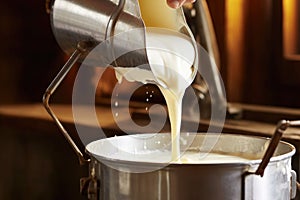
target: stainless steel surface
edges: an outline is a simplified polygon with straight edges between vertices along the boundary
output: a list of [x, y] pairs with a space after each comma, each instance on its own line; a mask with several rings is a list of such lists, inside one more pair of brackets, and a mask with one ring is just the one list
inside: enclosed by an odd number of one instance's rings
[[[85, 65], [91, 65], [101, 67], [106, 67], [110, 65], [117, 67], [138, 67], [144, 70], [151, 71], [148, 61], [146, 49], [145, 35], [145, 27], [140, 11], [138, 0], [98, 0], [100, 1], [87, 0], [83, 1], [79, 0], [54, 0], [52, 6], [46, 0], [46, 7], [51, 7], [51, 18], [52, 29], [56, 39], [62, 49], [68, 54], [74, 52], [79, 42], [87, 42], [92, 44], [85, 54], [81, 55], [80, 62], [88, 55], [88, 62], [85, 62]], [[177, 24], [175, 31], [183, 33], [190, 37], [197, 52], [197, 46], [192, 33], [186, 23], [182, 7], [173, 11], [175, 15]], [[194, 77], [198, 67], [198, 55], [196, 52], [196, 57], [194, 61]], [[166, 87], [162, 81], [156, 80], [149, 80], [149, 83], [155, 83], [160, 85]], [[159, 29], [164, 27], [155, 27]], [[101, 47], [97, 46], [99, 43]]]
[[219, 49], [217, 41], [214, 27], [209, 8], [206, 0], [199, 0], [194, 3], [194, 8], [196, 12], [196, 14], [194, 22], [194, 27], [196, 28], [196, 32], [199, 34], [199, 38], [200, 38], [199, 42], [207, 51], [218, 67], [221, 67], [220, 55], [219, 54]]
[[206, 118], [210, 118], [210, 109], [212, 102], [217, 106], [218, 104], [220, 110], [224, 109], [227, 105], [225, 91], [223, 91], [222, 81], [220, 78], [218, 69], [222, 68], [221, 67], [218, 44], [217, 43], [214, 27], [209, 9], [206, 0], [199, 0], [194, 3], [192, 8], [188, 12], [187, 16], [188, 20], [193, 28], [195, 37], [199, 41], [197, 41], [206, 51], [209, 56], [209, 60], [208, 62], [210, 66], [208, 68], [205, 64], [201, 64], [205, 58], [200, 56], [199, 60], [200, 60], [199, 68], [201, 73], [201, 71], [206, 70], [213, 85], [209, 86], [214, 88], [213, 90], [216, 95], [214, 95], [214, 99], [211, 99], [211, 95], [212, 89], [210, 91], [206, 82], [208, 77], [204, 77], [204, 79], [200, 76], [201, 74], [196, 77], [194, 82], [192, 86], [198, 94], [199, 98], [199, 103], [201, 107], [201, 111], [202, 117]]
[[[78, 42], [88, 41], [94, 44], [93, 47], [106, 40], [107, 38], [110, 42], [109, 47], [112, 51], [121, 49], [123, 51], [130, 47], [137, 51], [135, 51], [124, 59], [123, 57], [118, 58], [118, 66], [131, 67], [147, 63], [147, 59], [145, 49], [145, 36], [144, 25], [140, 15], [139, 5], [137, 0], [98, 0], [100, 1], [87, 0], [83, 1], [79, 0], [55, 0], [52, 6], [51, 13], [51, 19], [52, 29], [57, 41], [62, 49], [68, 54], [71, 54], [76, 48]], [[132, 30], [135, 29], [134, 36], [127, 34], [123, 41], [113, 42], [113, 38], [109, 38], [116, 34]]]
[[[107, 45], [105, 55], [99, 55], [94, 59], [99, 59], [99, 56], [110, 57], [105, 60], [111, 60], [114, 62], [108, 63], [119, 67], [133, 67], [140, 66], [144, 69], [150, 70], [148, 64], [148, 60], [145, 48], [145, 26], [141, 16], [138, 0], [98, 0], [100, 1], [87, 0], [83, 1], [79, 0], [53, 0], [53, 6], [49, 6], [49, 2], [46, 2], [46, 7], [50, 7], [51, 23], [53, 32], [58, 43], [65, 52], [70, 55], [76, 48], [78, 42], [88, 42], [93, 44], [90, 51], [100, 43]], [[190, 37], [193, 37], [188, 27], [185, 23], [185, 19], [181, 8], [173, 11], [176, 12], [178, 24], [178, 31], [186, 34]], [[119, 34], [123, 35], [120, 37], [113, 37]], [[195, 65], [197, 65], [197, 61], [195, 61]]]
[[[90, 169], [94, 170], [100, 184], [99, 195], [96, 199], [126, 199], [130, 200], [141, 199], [150, 200], [157, 199], [188, 200], [198, 199], [213, 200], [217, 199], [228, 200], [236, 199], [251, 200], [255, 199], [272, 200], [288, 200], [295, 191], [295, 182], [294, 173], [291, 169], [291, 157], [295, 152], [295, 148], [288, 143], [280, 142], [273, 157], [267, 167], [263, 177], [258, 176], [253, 173], [257, 168], [268, 145], [269, 140], [265, 138], [236, 135], [221, 134], [211, 152], [216, 152], [220, 153], [251, 157], [253, 160], [246, 162], [221, 164], [223, 163], [207, 164], [171, 164], [158, 170], [148, 170], [151, 169], [156, 169], [159, 164], [127, 161], [125, 157], [123, 161], [112, 159], [108, 156], [115, 152], [117, 147], [132, 149], [139, 151], [146, 147], [151, 150], [158, 148], [158, 143], [152, 141], [160, 141], [159, 145], [168, 145], [170, 142], [169, 134], [156, 134], [153, 140], [148, 141], [139, 139], [132, 136], [124, 136], [101, 140], [92, 143], [87, 146], [87, 151], [92, 157]], [[190, 148], [199, 148], [205, 139], [211, 139], [219, 136], [213, 135], [197, 134], [195, 138], [190, 134], [182, 134], [183, 139], [191, 142]], [[146, 169], [150, 172], [138, 173], [131, 173], [130, 169]], [[91, 151], [93, 145], [97, 145], [102, 150], [96, 153]], [[118, 144], [116, 147], [110, 144]], [[185, 144], [181, 144], [183, 148]]]
[[[215, 101], [217, 105], [220, 105], [220, 109], [224, 109], [224, 105], [226, 107], [227, 103], [226, 98], [225, 91], [223, 91], [222, 81], [218, 75], [221, 65], [218, 46], [211, 16], [206, 0], [198, 0], [194, 5], [196, 12], [196, 16], [195, 25], [198, 29], [200, 37], [200, 44], [205, 48], [209, 55], [211, 65], [210, 70], [212, 75], [211, 77], [213, 81], [214, 85], [214, 90], [216, 90], [217, 95], [210, 101]], [[210, 98], [208, 93], [205, 98]], [[204, 66], [199, 66], [202, 67]]]

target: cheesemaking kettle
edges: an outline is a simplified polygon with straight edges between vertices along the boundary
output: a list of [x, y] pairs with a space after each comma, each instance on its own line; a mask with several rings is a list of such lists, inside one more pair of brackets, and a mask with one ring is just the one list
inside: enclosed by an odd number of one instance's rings
[[[288, 200], [294, 198], [296, 191], [296, 177], [295, 172], [291, 170], [291, 157], [295, 152], [295, 148], [289, 144], [284, 142], [280, 142], [274, 155], [264, 173], [263, 177], [255, 175], [255, 171], [259, 165], [268, 141], [266, 138], [227, 134], [221, 134], [216, 144], [209, 153], [217, 153], [221, 155], [236, 155], [242, 157], [249, 158], [249, 161], [234, 161], [218, 159], [201, 163], [170, 163], [164, 167], [159, 161], [161, 156], [157, 155], [151, 162], [144, 158], [144, 161], [139, 161], [136, 157], [142, 160], [134, 151], [139, 152], [145, 152], [144, 148], [150, 152], [169, 144], [171, 139], [169, 134], [162, 133], [143, 135], [134, 137], [130, 136], [121, 136], [95, 141], [89, 144], [86, 149], [91, 156], [90, 171], [91, 175], [87, 182], [82, 182], [82, 189], [86, 191], [95, 191], [94, 195], [94, 199], [103, 200], [151, 200], [155, 199], [168, 200], [196, 200], [200, 199], [209, 200]], [[181, 133], [181, 141], [193, 140], [186, 151], [190, 151], [200, 153], [199, 148], [205, 139], [212, 139], [219, 136], [212, 134], [208, 135], [199, 133], [197, 135]], [[129, 154], [118, 159], [114, 158], [114, 153], [123, 151]], [[142, 140], [141, 137], [152, 137], [151, 141], [146, 139]], [[181, 143], [181, 148], [185, 148], [185, 144]], [[148, 157], [145, 153], [144, 157]]]
[[[282, 134], [289, 126], [300, 125], [300, 121], [287, 121], [283, 120], [279, 122], [271, 140], [262, 137], [228, 134], [181, 133], [181, 148], [188, 152], [196, 152], [199, 156], [204, 154], [203, 158], [204, 162], [178, 163], [163, 163], [161, 158], [163, 151], [158, 152], [157, 149], [167, 149], [171, 142], [170, 134], [165, 133], [122, 136], [98, 140], [87, 145], [86, 150], [91, 157], [90, 168], [90, 177], [82, 179], [81, 188], [83, 192], [89, 191], [89, 198], [101, 200], [119, 199], [126, 200], [151, 200], [155, 199], [170, 200], [196, 200], [200, 199], [211, 200], [221, 199], [226, 200], [287, 200], [295, 198], [297, 189], [296, 174], [291, 168], [291, 158], [295, 152], [295, 148], [288, 143], [280, 141]], [[224, 160], [217, 156], [215, 160], [205, 160], [205, 153], [214, 153], [227, 156], [236, 156], [247, 160]], [[200, 149], [205, 140], [217, 138], [217, 142], [209, 152]], [[123, 155], [118, 158], [118, 154]]]

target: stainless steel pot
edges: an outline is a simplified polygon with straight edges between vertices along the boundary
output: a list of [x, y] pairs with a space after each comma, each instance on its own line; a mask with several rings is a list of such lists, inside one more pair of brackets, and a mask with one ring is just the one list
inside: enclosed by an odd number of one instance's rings
[[290, 144], [283, 142], [279, 143], [273, 156], [265, 169], [263, 177], [258, 176], [255, 173], [269, 144], [269, 140], [265, 138], [226, 134], [217, 135], [211, 134], [182, 134], [182, 142], [181, 147], [186, 150], [194, 149], [199, 149], [205, 140], [210, 139], [214, 140], [219, 139], [210, 152], [233, 155], [250, 158], [251, 157], [250, 161], [237, 162], [194, 164], [181, 164], [153, 162], [145, 162], [131, 161], [124, 157], [121, 159], [114, 159], [112, 156], [118, 151], [127, 151], [127, 153], [131, 153], [143, 151], [146, 149], [151, 150], [166, 148], [170, 145], [170, 134], [150, 134], [144, 135], [138, 137], [130, 135], [99, 140], [91, 143], [86, 148], [88, 153], [91, 157], [90, 170], [92, 176], [88, 180], [82, 180], [82, 186], [88, 187], [85, 183], [89, 183], [89, 190], [94, 192], [94, 199], [115, 200], [149, 200], [157, 199], [168, 200], [191, 200], [195, 199], [216, 200], [234, 200], [238, 199], [255, 200], [285, 200], [294, 198], [296, 189], [296, 177], [295, 173], [291, 168], [291, 157], [295, 152], [295, 148]]

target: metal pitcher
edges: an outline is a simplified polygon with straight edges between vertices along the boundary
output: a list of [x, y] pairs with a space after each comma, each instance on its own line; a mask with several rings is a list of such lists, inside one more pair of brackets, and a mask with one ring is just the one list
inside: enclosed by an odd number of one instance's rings
[[[78, 44], [86, 43], [87, 51], [83, 54], [86, 55], [93, 48], [100, 43], [107, 40], [110, 40], [114, 51], [122, 50], [130, 53], [115, 58], [116, 61], [112, 64], [121, 67], [133, 67], [149, 63], [148, 62], [145, 47], [145, 25], [142, 19], [138, 0], [101, 0], [97, 1], [93, 0], [54, 0], [47, 5], [51, 20], [52, 29], [56, 39], [61, 48], [69, 55], [78, 49]], [[113, 42], [113, 36], [128, 31], [132, 31], [121, 41]], [[185, 21], [184, 15], [181, 8], [173, 11], [176, 12], [177, 21]], [[183, 23], [183, 27], [179, 26], [178, 30], [192, 37], [192, 33], [188, 31], [188, 26]]]
[[[50, 7], [50, 13], [52, 29], [56, 39], [61, 48], [69, 55], [75, 51], [78, 47], [78, 44], [85, 42], [89, 46], [85, 54], [86, 54], [93, 48], [100, 43], [119, 33], [128, 31], [132, 29], [137, 28], [134, 36], [123, 39], [128, 43], [131, 43], [140, 45], [140, 51], [136, 51], [131, 56], [132, 59], [123, 59], [122, 63], [119, 63], [120, 66], [131, 67], [141, 64], [145, 64], [147, 61], [145, 50], [145, 41], [144, 24], [141, 17], [137, 0], [132, 0], [128, 1], [124, 0], [103, 0], [99, 1], [87, 0], [84, 1], [80, 0], [55, 0]], [[124, 44], [114, 43], [114, 49], [125, 48]]]

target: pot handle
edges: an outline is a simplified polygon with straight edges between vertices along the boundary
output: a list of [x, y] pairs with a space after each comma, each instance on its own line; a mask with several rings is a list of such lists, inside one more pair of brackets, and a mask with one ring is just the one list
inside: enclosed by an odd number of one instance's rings
[[87, 162], [89, 162], [89, 158], [87, 161], [84, 157], [82, 153], [70, 136], [51, 108], [50, 107], [49, 102], [51, 95], [55, 92], [57, 88], [64, 79], [67, 74], [77, 61], [86, 51], [90, 46], [89, 42], [79, 42], [76, 49], [62, 68], [51, 83], [50, 84], [46, 90], [43, 96], [43, 104], [45, 108], [48, 113], [52, 118], [58, 127], [61, 132], [72, 147], [79, 159], [80, 164], [82, 165]]
[[298, 189], [299, 191], [299, 187], [298, 185], [299, 183], [297, 181], [297, 175], [295, 171], [293, 170], [291, 170], [291, 185], [290, 194], [290, 198], [293, 199], [296, 197], [297, 191]]
[[275, 130], [275, 132], [265, 153], [263, 157], [262, 161], [258, 167], [255, 173], [256, 175], [260, 175], [262, 177], [264, 174], [265, 169], [267, 166], [276, 149], [281, 138], [284, 132], [288, 127], [293, 126], [300, 126], [300, 120], [290, 121], [286, 120], [283, 120], [279, 121]]

